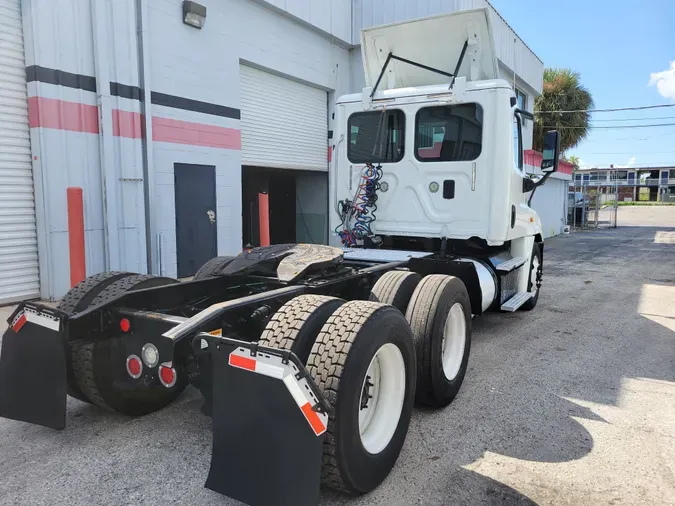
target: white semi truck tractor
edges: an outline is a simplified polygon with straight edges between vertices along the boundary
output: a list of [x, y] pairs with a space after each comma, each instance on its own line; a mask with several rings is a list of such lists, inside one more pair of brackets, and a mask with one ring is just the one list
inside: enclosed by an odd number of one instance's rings
[[524, 169], [523, 144], [523, 122], [533, 120], [533, 114], [518, 109], [513, 85], [500, 78], [488, 13], [485, 8], [366, 29], [360, 35], [366, 86], [361, 93], [339, 97], [335, 111], [334, 154], [330, 172], [331, 227], [346, 250], [345, 258], [371, 261], [412, 260], [415, 268], [424, 263], [429, 273], [454, 275], [473, 268], [479, 282], [466, 284], [474, 315], [490, 310], [509, 311], [535, 308], [542, 280], [544, 243], [540, 218], [530, 205], [533, 192], [558, 168], [559, 136], [554, 130], [546, 134], [541, 176], [527, 174]]
[[499, 79], [488, 15], [484, 9], [363, 30], [362, 48], [367, 87], [360, 93], [339, 98], [336, 108], [335, 154], [330, 170], [331, 223], [338, 246], [286, 244], [254, 248], [235, 257], [217, 257], [204, 264], [190, 281], [122, 272], [98, 273], [75, 285], [55, 308], [32, 302], [21, 303], [9, 318], [0, 353], [0, 416], [62, 430], [67, 425], [67, 396], [131, 417], [159, 411], [179, 397], [189, 383], [204, 396], [203, 412], [212, 417], [213, 439], [211, 462], [206, 487], [251, 505], [292, 505], [317, 504], [321, 484], [353, 494], [369, 493], [385, 479], [399, 458], [415, 403], [442, 409], [454, 399], [462, 384], [469, 360], [472, 317], [487, 312], [535, 308], [541, 284], [544, 248], [540, 220], [529, 204], [533, 193], [558, 166], [558, 133], [547, 132], [541, 177], [531, 177], [523, 171], [522, 121], [533, 116], [518, 109], [511, 84]]

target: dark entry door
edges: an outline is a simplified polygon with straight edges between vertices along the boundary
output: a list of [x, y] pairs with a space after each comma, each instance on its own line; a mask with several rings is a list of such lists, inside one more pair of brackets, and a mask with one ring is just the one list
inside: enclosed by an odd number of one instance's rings
[[280, 172], [272, 173], [269, 180], [270, 236], [271, 244], [277, 244], [292, 243], [296, 242], [296, 185], [295, 176], [290, 172], [283, 172], [283, 168]]
[[217, 255], [216, 179], [214, 166], [209, 166], [186, 164], [174, 164], [175, 182], [176, 235], [177, 243], [177, 270], [179, 278], [191, 276], [206, 262]]

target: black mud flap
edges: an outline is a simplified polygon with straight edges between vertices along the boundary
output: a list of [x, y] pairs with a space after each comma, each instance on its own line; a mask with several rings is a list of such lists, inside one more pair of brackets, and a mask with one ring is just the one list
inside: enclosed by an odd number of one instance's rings
[[251, 505], [315, 505], [319, 501], [322, 447], [331, 407], [316, 386], [298, 358], [292, 353], [232, 339], [201, 334], [193, 341], [199, 344], [202, 338], [208, 341], [213, 363], [213, 446], [210, 470], [205, 487]]
[[56, 429], [65, 428], [66, 408], [66, 366], [64, 340], [59, 312], [46, 308], [25, 304], [21, 304], [8, 321], [9, 327], [2, 337], [2, 346], [0, 352], [0, 416], [16, 420], [37, 424]]

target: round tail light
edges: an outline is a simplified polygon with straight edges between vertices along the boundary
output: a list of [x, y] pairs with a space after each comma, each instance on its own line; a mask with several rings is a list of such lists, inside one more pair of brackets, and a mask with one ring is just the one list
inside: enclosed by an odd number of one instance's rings
[[177, 379], [177, 375], [176, 370], [168, 363], [166, 363], [159, 366], [159, 377], [160, 381], [165, 387], [169, 388], [175, 385]]
[[136, 379], [140, 377], [142, 373], [143, 366], [141, 360], [138, 356], [134, 355], [130, 355], [126, 361], [126, 368], [128, 373], [132, 378]]
[[147, 367], [152, 368], [156, 367], [159, 361], [159, 353], [156, 347], [151, 343], [147, 343], [143, 346], [141, 354], [143, 361]]
[[131, 326], [130, 321], [130, 320], [126, 318], [122, 318], [119, 323], [121, 331], [126, 333], [129, 332]]

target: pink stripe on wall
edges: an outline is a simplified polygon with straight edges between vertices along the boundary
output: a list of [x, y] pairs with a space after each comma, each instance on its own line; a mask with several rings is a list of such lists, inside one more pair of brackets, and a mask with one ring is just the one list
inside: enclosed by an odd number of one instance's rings
[[[29, 111], [29, 123], [31, 128], [46, 128], [99, 134], [98, 111], [97, 106], [40, 97], [30, 97], [28, 101]], [[236, 129], [158, 117], [153, 117], [153, 141], [238, 150], [241, 150], [241, 131]], [[112, 127], [114, 136], [136, 139], [143, 138], [142, 126], [143, 117], [141, 113], [112, 109]]]
[[98, 114], [98, 110], [96, 106], [41, 97], [31, 97], [28, 99], [29, 117], [29, 124], [31, 128], [39, 127], [89, 133], [99, 133]]
[[113, 109], [112, 113], [113, 135], [115, 136], [138, 139], [142, 137], [142, 127], [141, 127], [143, 118], [141, 114], [136, 112], [123, 111], [118, 109]]
[[229, 149], [241, 150], [241, 130], [210, 125], [157, 117], [153, 117], [152, 129], [153, 131], [153, 141]]
[[[538, 152], [534, 150], [524, 150], [524, 164], [536, 167], [540, 167], [542, 162], [543, 157], [542, 153]], [[573, 170], [573, 166], [571, 163], [560, 160], [559, 163], [559, 172], [567, 174], [572, 174]]]

